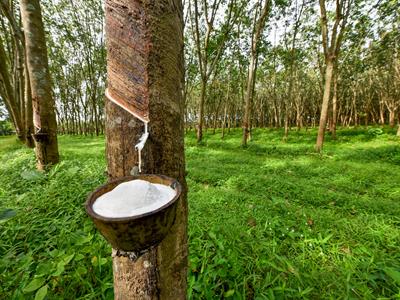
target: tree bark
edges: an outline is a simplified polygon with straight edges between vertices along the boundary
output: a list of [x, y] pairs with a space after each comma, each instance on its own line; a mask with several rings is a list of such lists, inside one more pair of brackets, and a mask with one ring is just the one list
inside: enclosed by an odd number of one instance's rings
[[256, 53], [252, 53], [251, 58], [247, 82], [247, 88], [245, 100], [245, 105], [243, 121], [243, 129], [242, 142], [242, 146], [246, 146], [249, 138], [250, 131], [249, 127], [250, 119], [250, 113], [251, 105], [253, 98], [254, 85], [256, 69]]
[[385, 107], [383, 99], [382, 93], [380, 94], [379, 111], [379, 121], [381, 125], [384, 125], [385, 123]]
[[199, 143], [201, 142], [203, 137], [204, 109], [205, 97], [206, 91], [206, 87], [207, 81], [203, 79], [202, 78], [201, 89], [200, 99], [199, 108], [199, 115], [197, 127], [197, 142]]
[[[222, 125], [221, 138], [223, 139], [225, 135], [225, 131], [227, 119], [227, 103], [225, 103], [224, 110], [223, 120]], [[227, 102], [229, 101], [229, 97], [227, 97]], [[228, 96], [229, 94], [229, 86], [228, 88]]]
[[390, 109], [389, 112], [389, 124], [391, 128], [394, 128], [395, 126], [395, 118], [396, 116], [395, 111], [394, 109]]
[[43, 26], [41, 9], [39, 0], [20, 0], [22, 18], [25, 35], [26, 58], [30, 81], [32, 95], [33, 117], [35, 129], [34, 137], [36, 150], [37, 168], [42, 171], [46, 166], [58, 163], [59, 159], [57, 139], [57, 126], [55, 112], [55, 104], [52, 95], [51, 79], [49, 69], [47, 51], [44, 28]]
[[326, 125], [327, 123], [328, 113], [330, 94], [332, 78], [333, 74], [333, 64], [332, 60], [328, 60], [326, 64], [325, 76], [325, 81], [323, 98], [321, 110], [320, 120], [318, 133], [316, 145], [315, 147], [317, 152], [320, 152], [322, 149], [324, 140]]
[[284, 126], [284, 136], [283, 141], [287, 142], [289, 131], [289, 103], [285, 103], [285, 109]]
[[317, 152], [321, 151], [323, 146], [325, 131], [327, 122], [330, 96], [332, 76], [333, 78], [334, 69], [338, 70], [338, 58], [343, 37], [350, 11], [353, 2], [349, 0], [336, 1], [335, 6], [335, 17], [334, 22], [331, 28], [331, 33], [329, 36], [328, 16], [327, 18], [326, 4], [326, 0], [319, 0], [322, 43], [326, 65], [324, 78], [325, 82], [323, 96], [318, 134], [315, 148]]
[[[148, 98], [149, 138], [142, 152], [142, 172], [150, 174], [163, 174], [177, 179], [186, 191], [184, 149], [184, 102], [182, 97], [184, 69], [183, 62], [183, 8], [180, 0], [161, 0], [157, 1], [143, 0], [106, 0], [106, 26], [108, 61], [108, 81], [110, 95], [117, 93], [128, 99], [135, 99], [139, 96]], [[113, 259], [115, 299], [186, 299], [187, 255], [187, 207], [186, 192], [183, 192], [178, 204], [176, 221], [170, 233], [160, 245], [144, 254], [136, 260], [114, 252]], [[108, 173], [110, 179], [136, 173], [138, 168], [138, 155], [134, 148], [144, 130], [143, 123], [129, 113], [106, 98], [106, 150]], [[129, 89], [129, 86], [137, 84], [137, 89]], [[148, 80], [140, 80], [142, 74]]]
[[336, 141], [336, 137], [337, 119], [337, 75], [337, 70], [334, 70], [333, 79], [333, 88], [332, 107], [332, 120], [331, 129], [332, 139]]
[[28, 70], [25, 63], [25, 84], [24, 93], [25, 102], [24, 100], [25, 105], [24, 110], [25, 108], [25, 125], [26, 139], [25, 143], [29, 148], [33, 148], [34, 146], [34, 142], [32, 134], [34, 133], [33, 118], [32, 98], [32, 94], [30, 85], [29, 74]]

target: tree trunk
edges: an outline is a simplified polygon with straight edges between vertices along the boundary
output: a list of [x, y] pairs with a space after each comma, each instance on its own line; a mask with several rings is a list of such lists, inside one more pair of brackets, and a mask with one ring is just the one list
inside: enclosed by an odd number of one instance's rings
[[228, 127], [228, 133], [230, 133], [232, 125], [232, 113], [233, 109], [231, 106], [231, 109], [229, 110], [228, 121], [228, 125], [227, 123]]
[[271, 2], [270, 0], [266, 0], [261, 9], [261, 2], [259, 3], [261, 10], [257, 19], [257, 12], [254, 17], [254, 31], [252, 36], [251, 45], [251, 53], [249, 69], [248, 73], [246, 93], [244, 117], [243, 122], [243, 129], [242, 146], [246, 146], [248, 140], [250, 136], [251, 120], [251, 108], [253, 100], [254, 91], [256, 79], [256, 75], [258, 60], [258, 43], [264, 29], [265, 25], [270, 9]]
[[[329, 28], [326, 7], [326, 0], [319, 0], [320, 11], [321, 15], [320, 20], [322, 43], [326, 66], [324, 78], [325, 82], [323, 93], [323, 98], [321, 110], [320, 121], [317, 140], [315, 148], [318, 152], [322, 151], [328, 114], [330, 96], [331, 84], [335, 66], [337, 71], [338, 58], [343, 37], [352, 5], [352, 1], [348, 0], [336, 1], [335, 18], [334, 25], [330, 28]], [[332, 32], [329, 34], [329, 30]]]
[[29, 148], [33, 148], [34, 146], [34, 142], [32, 134], [34, 134], [33, 118], [32, 97], [31, 88], [30, 86], [29, 73], [27, 68], [25, 64], [25, 89], [24, 87], [25, 96], [24, 94], [25, 100], [25, 120], [26, 144]]
[[364, 124], [366, 128], [368, 128], [369, 122], [370, 111], [369, 108], [369, 104], [367, 104], [367, 106], [365, 110], [365, 115]]
[[219, 111], [221, 103], [221, 100], [219, 100], [216, 108], [215, 109], [213, 121], [213, 134], [217, 133], [216, 132], [217, 125], [219, 116]]
[[288, 137], [289, 129], [289, 108], [287, 106], [290, 104], [286, 103], [284, 123], [284, 136], [283, 141], [285, 141], [286, 142]]
[[394, 128], [395, 126], [395, 111], [394, 109], [390, 109], [389, 112], [389, 124], [391, 128]]
[[[221, 138], [223, 139], [225, 135], [225, 130], [227, 119], [227, 103], [225, 103], [224, 110], [223, 120], [222, 124], [221, 128], [222, 126]], [[229, 92], [229, 88], [228, 86], [228, 90]], [[229, 99], [228, 97], [227, 102]]]
[[333, 89], [332, 108], [332, 120], [331, 129], [332, 139], [335, 140], [336, 140], [336, 136], [337, 120], [337, 70], [335, 70], [334, 73], [335, 73], [333, 76]]
[[2, 40], [0, 35], [0, 83], [2, 83], [4, 87], [4, 91], [3, 91], [2, 95], [4, 99], [3, 99], [8, 110], [12, 121], [16, 130], [17, 135], [20, 136], [23, 130], [23, 126], [21, 118], [20, 108], [17, 103], [15, 94], [11, 82], [10, 73], [7, 62], [7, 57]]
[[297, 131], [300, 131], [301, 130], [303, 126], [302, 113], [300, 109], [300, 105], [299, 104], [296, 108], [296, 121]]
[[354, 126], [357, 127], [358, 127], [358, 113], [356, 99], [357, 101], [357, 92], [355, 88], [353, 91], [353, 96], [352, 101], [354, 117]]
[[[183, 58], [183, 41], [182, 4], [180, 0], [141, 1], [137, 0], [106, 0], [106, 24], [108, 63], [108, 81], [110, 95], [118, 93], [127, 99], [148, 98], [149, 132], [150, 136], [142, 152], [142, 172], [150, 174], [163, 174], [177, 179], [186, 191], [184, 151], [184, 103], [182, 98]], [[170, 233], [160, 245], [144, 254], [136, 260], [114, 252], [113, 259], [115, 299], [186, 299], [187, 255], [187, 207], [186, 192], [184, 192], [178, 205], [176, 221]], [[134, 148], [144, 130], [143, 123], [123, 109], [106, 99], [106, 151], [108, 166], [108, 174], [111, 179], [135, 173], [138, 165], [138, 155]], [[144, 73], [148, 80], [138, 81]], [[129, 89], [133, 85], [137, 85], [137, 89]]]
[[320, 152], [322, 149], [324, 140], [325, 132], [327, 121], [329, 104], [331, 84], [333, 72], [333, 61], [329, 59], [327, 61], [325, 73], [325, 81], [323, 98], [321, 110], [320, 121], [317, 139], [316, 145], [315, 147], [317, 152]]
[[37, 167], [41, 171], [48, 165], [54, 164], [58, 163], [59, 159], [57, 139], [57, 126], [55, 112], [55, 105], [51, 89], [51, 79], [49, 70], [45, 34], [42, 19], [41, 9], [39, 0], [21, 0], [21, 13], [25, 35], [26, 51], [26, 58], [31, 86], [32, 95], [33, 117], [35, 129], [34, 137], [36, 149]]
[[203, 127], [204, 111], [204, 107], [206, 88], [206, 80], [202, 79], [201, 86], [201, 90], [199, 108], [199, 114], [197, 128], [197, 141], [199, 144], [202, 140], [203, 136]]
[[245, 106], [243, 124], [242, 146], [246, 146], [249, 138], [250, 128], [249, 130], [250, 115], [251, 105], [253, 98], [253, 91], [255, 77], [256, 67], [256, 54], [252, 52], [251, 58], [248, 75], [247, 85], [247, 89], [245, 99]]
[[381, 93], [381, 98], [379, 104], [379, 121], [381, 125], [385, 125], [385, 107], [383, 97]]
[[16, 52], [16, 64], [15, 77], [16, 79], [14, 83], [15, 94], [17, 101], [19, 104], [20, 110], [21, 126], [22, 126], [20, 134], [20, 140], [27, 144], [27, 135], [25, 123], [26, 123], [25, 99], [25, 82], [26, 80], [24, 72], [24, 58], [23, 49], [19, 41], [15, 38], [15, 43], [17, 51]]

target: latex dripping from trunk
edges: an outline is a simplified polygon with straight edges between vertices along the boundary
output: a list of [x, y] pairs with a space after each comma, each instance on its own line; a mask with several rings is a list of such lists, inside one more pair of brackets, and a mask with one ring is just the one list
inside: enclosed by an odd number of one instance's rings
[[149, 136], [148, 126], [149, 120], [141, 117], [141, 116], [134, 112], [111, 96], [108, 90], [109, 89], [106, 89], [105, 94], [108, 99], [122, 108], [130, 113], [136, 118], [143, 122], [144, 124], [144, 132], [140, 138], [139, 137], [139, 141], [135, 146], [135, 148], [138, 152], [138, 170], [140, 174], [142, 171], [142, 161], [141, 152], [143, 149]]

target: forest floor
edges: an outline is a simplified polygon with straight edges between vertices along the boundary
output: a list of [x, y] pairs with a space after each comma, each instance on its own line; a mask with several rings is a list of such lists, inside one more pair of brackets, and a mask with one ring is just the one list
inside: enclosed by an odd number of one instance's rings
[[[275, 299], [290, 298], [317, 299], [321, 298], [342, 299], [358, 298], [365, 299], [400, 297], [400, 143], [393, 130], [373, 128], [365, 129], [340, 129], [336, 142], [327, 137], [323, 155], [314, 153], [315, 131], [291, 132], [287, 143], [282, 142], [282, 130], [255, 129], [248, 148], [240, 148], [241, 130], [233, 130], [221, 141], [220, 132], [214, 135], [208, 132], [201, 146], [196, 145], [194, 132], [186, 135], [186, 157], [188, 176], [190, 214], [189, 219], [190, 272], [188, 279], [190, 299]], [[0, 299], [41, 299], [47, 294], [48, 299], [112, 299], [112, 277], [111, 250], [86, 216], [83, 205], [88, 193], [105, 181], [104, 137], [59, 136], [61, 162], [46, 175], [36, 172], [33, 151], [18, 145], [14, 138], [0, 138], [0, 231]]]

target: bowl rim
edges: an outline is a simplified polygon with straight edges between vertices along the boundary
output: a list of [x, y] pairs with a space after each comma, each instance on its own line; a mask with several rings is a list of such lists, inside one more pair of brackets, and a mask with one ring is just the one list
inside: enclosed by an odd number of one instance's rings
[[[156, 214], [161, 211], [172, 205], [179, 199], [182, 192], [182, 187], [180, 183], [175, 179], [164, 175], [158, 174], [141, 174], [139, 175], [134, 175], [119, 177], [109, 181], [106, 183], [98, 187], [88, 195], [87, 199], [85, 203], [85, 208], [87, 213], [91, 218], [95, 220], [99, 220], [105, 223], [124, 223], [136, 220]], [[111, 185], [115, 185], [113, 189], [122, 183], [139, 179], [151, 182], [148, 178], [160, 178], [170, 182], [170, 184], [163, 184], [165, 185], [170, 187], [176, 191], [176, 195], [172, 199], [162, 206], [152, 211], [134, 216], [113, 218], [100, 215], [96, 213], [93, 209], [93, 203], [102, 195], [106, 192], [98, 194], [105, 188]], [[157, 183], [162, 184], [164, 183]]]

